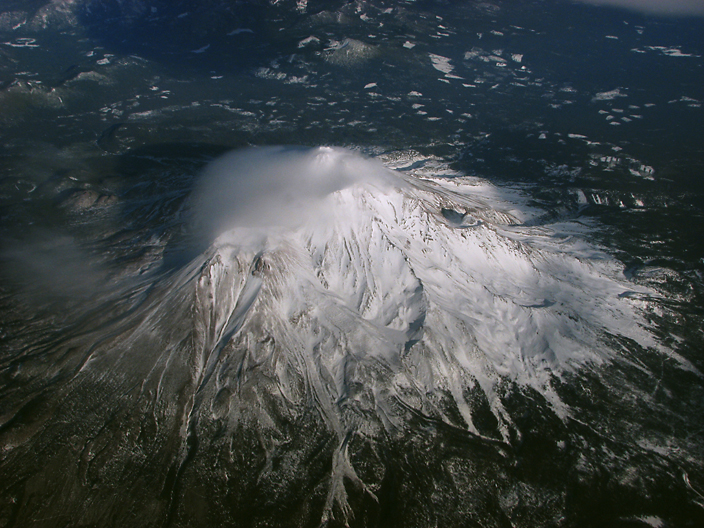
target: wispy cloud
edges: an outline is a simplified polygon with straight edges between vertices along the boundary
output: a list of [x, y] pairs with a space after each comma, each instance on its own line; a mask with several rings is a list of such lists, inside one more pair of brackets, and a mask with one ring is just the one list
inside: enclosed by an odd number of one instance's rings
[[289, 147], [261, 147], [232, 152], [214, 161], [206, 168], [194, 193], [194, 211], [197, 228], [205, 230], [203, 236], [215, 237], [235, 227], [261, 228], [266, 229], [275, 226], [293, 226], [323, 211], [327, 197], [333, 193], [361, 181], [382, 183], [388, 180], [388, 172], [377, 162], [363, 158], [343, 149], [324, 147], [312, 149]]
[[627, 8], [643, 12], [657, 14], [678, 16], [689, 15], [704, 16], [704, 0], [581, 0], [581, 1], [593, 4]]

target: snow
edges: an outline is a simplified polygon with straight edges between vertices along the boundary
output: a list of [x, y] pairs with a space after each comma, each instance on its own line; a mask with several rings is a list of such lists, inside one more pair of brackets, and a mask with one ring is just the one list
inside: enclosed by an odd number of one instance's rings
[[446, 74], [450, 74], [454, 68], [450, 63], [450, 59], [446, 57], [430, 53], [429, 56], [430, 57], [432, 66], [437, 70], [442, 72]]
[[604, 101], [613, 100], [619, 97], [626, 97], [626, 94], [621, 93], [621, 89], [617, 88], [610, 91], [597, 93], [593, 98], [593, 101]]
[[[431, 416], [489, 442], [507, 442], [513, 425], [498, 395], [505, 380], [537, 390], [561, 420], [570, 416], [570, 407], [559, 399], [552, 384], [566, 373], [611, 360], [618, 353], [607, 345], [607, 336], [621, 336], [645, 347], [658, 347], [641, 310], [651, 291], [625, 280], [622, 265], [584, 241], [585, 225], [566, 222], [549, 226], [537, 221], [544, 212], [528, 206], [523, 195], [456, 172], [441, 161], [411, 151], [388, 153], [375, 160], [341, 148], [262, 147], [230, 153], [212, 162], [203, 172], [190, 204], [193, 259], [164, 284], [152, 309], [122, 340], [125, 350], [142, 350], [140, 343], [159, 338], [160, 349], [177, 350], [189, 359], [200, 399], [214, 398], [221, 389], [269, 380], [269, 396], [295, 408], [314, 408], [339, 440], [339, 450], [330, 470], [327, 512], [348, 507], [344, 482], [349, 479], [363, 486], [346, 456], [345, 441], [353, 431], [382, 428], [391, 434], [407, 427], [408, 410]], [[467, 388], [482, 391], [497, 423], [492, 437], [473, 424], [477, 403], [467, 399]], [[224, 421], [238, 419], [236, 402], [218, 411]], [[172, 333], [156, 335], [161, 320], [178, 321]]]
[[[453, 394], [468, 429], [473, 432], [472, 410], [462, 397], [464, 385], [479, 383], [492, 403], [497, 419], [503, 420], [499, 402], [491, 397], [494, 385], [507, 378], [542, 392], [560, 416], [570, 413], [553, 393], [550, 380], [585, 364], [607, 361], [611, 352], [601, 344], [599, 335], [622, 335], [648, 347], [656, 344], [627, 294], [638, 288], [622, 280], [620, 265], [580, 240], [568, 242], [550, 227], [531, 228], [522, 224], [532, 214], [516, 196], [505, 202], [502, 192], [483, 181], [459, 176], [449, 180], [421, 170], [391, 170], [376, 161], [339, 148], [287, 149], [282, 147], [254, 149], [229, 155], [210, 165], [194, 202], [198, 221], [209, 228], [212, 245], [198, 266], [214, 276], [217, 285], [207, 297], [208, 308], [222, 321], [209, 335], [227, 335], [229, 340], [262, 339], [263, 321], [279, 343], [300, 343], [285, 350], [283, 360], [307, 365], [301, 374], [331, 405], [349, 391], [350, 382], [368, 386], [376, 393], [396, 394], [398, 383], [418, 388], [411, 406], [431, 406], [427, 396], [441, 390]], [[370, 362], [382, 366], [391, 374], [379, 379], [366, 378], [361, 367]], [[256, 293], [241, 294], [253, 267], [261, 268]], [[402, 416], [386, 415], [393, 426], [402, 426]], [[348, 372], [350, 360], [360, 367]], [[329, 414], [331, 424], [339, 419]]]

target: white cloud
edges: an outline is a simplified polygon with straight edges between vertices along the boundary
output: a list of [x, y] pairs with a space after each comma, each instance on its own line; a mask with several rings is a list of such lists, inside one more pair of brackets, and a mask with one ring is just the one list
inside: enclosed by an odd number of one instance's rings
[[704, 16], [704, 0], [580, 0], [592, 4], [620, 7], [636, 10], [643, 12], [666, 15], [693, 15]]
[[202, 236], [215, 237], [235, 227], [258, 227], [265, 229], [275, 226], [293, 227], [317, 214], [321, 214], [329, 195], [356, 183], [364, 181], [383, 186], [388, 179], [389, 172], [378, 162], [367, 159], [341, 148], [321, 147], [313, 149], [280, 146], [252, 148], [229, 153], [212, 162], [204, 171], [196, 187], [193, 198], [196, 228], [205, 230]]

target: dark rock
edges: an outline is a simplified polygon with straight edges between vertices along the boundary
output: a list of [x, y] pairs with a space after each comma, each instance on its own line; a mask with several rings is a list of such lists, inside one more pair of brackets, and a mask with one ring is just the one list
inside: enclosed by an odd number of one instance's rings
[[117, 202], [117, 196], [110, 194], [103, 194], [91, 189], [74, 189], [64, 192], [59, 201], [61, 207], [78, 212], [98, 207], [105, 207], [113, 204]]

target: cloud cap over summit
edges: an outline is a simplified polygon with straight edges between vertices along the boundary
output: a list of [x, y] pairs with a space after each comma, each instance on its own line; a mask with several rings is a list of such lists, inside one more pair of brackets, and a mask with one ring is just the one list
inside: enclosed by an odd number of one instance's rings
[[580, 0], [591, 4], [625, 8], [644, 12], [654, 14], [678, 16], [694, 15], [699, 16], [704, 16], [704, 0]]

